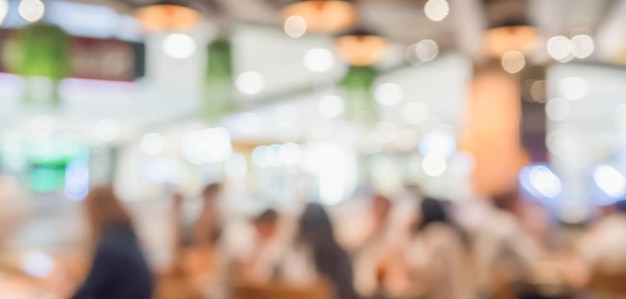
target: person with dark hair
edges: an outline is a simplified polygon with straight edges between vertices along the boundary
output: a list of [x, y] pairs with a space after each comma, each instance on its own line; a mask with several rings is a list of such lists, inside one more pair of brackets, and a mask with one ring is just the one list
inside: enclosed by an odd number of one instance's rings
[[288, 243], [285, 239], [285, 235], [281, 233], [279, 225], [280, 215], [273, 209], [267, 209], [252, 220], [252, 225], [253, 231], [250, 237], [249, 249], [246, 255], [235, 257], [238, 263], [241, 268], [238, 274], [239, 278], [248, 281], [258, 283], [266, 283], [275, 277], [282, 257], [287, 247]]
[[92, 238], [95, 248], [92, 267], [85, 281], [72, 298], [77, 299], [151, 299], [154, 285], [153, 277], [138, 242], [130, 216], [114, 193], [111, 187], [97, 187], [92, 189], [84, 202], [88, 223], [91, 229]]
[[334, 290], [335, 294], [335, 299], [355, 299], [357, 296], [353, 283], [353, 272], [351, 260], [347, 252], [340, 246], [335, 238], [333, 226], [328, 214], [322, 206], [317, 204], [309, 204], [306, 208], [299, 221], [298, 232], [296, 239], [296, 246], [306, 251], [314, 268], [317, 275], [330, 283]]
[[416, 288], [413, 292], [430, 299], [468, 299], [475, 298], [474, 284], [470, 277], [471, 269], [469, 261], [469, 256], [463, 241], [463, 235], [460, 230], [451, 219], [440, 201], [430, 198], [426, 198], [421, 202], [413, 239], [407, 253], [407, 265], [412, 287]]

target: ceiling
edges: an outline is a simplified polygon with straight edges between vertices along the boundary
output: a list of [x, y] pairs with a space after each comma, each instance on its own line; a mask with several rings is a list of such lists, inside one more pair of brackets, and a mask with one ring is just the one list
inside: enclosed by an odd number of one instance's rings
[[[425, 38], [435, 39], [445, 49], [460, 49], [466, 54], [478, 59], [482, 58], [481, 43], [475, 42], [480, 40], [483, 31], [491, 25], [501, 23], [507, 19], [526, 20], [540, 29], [544, 36], [548, 37], [559, 34], [570, 36], [580, 33], [585, 33], [602, 37], [610, 33], [613, 41], [599, 41], [599, 48], [623, 46], [626, 36], [626, 19], [621, 17], [626, 13], [626, 1], [621, 0], [448, 0], [451, 7], [450, 17], [436, 23], [429, 20], [423, 12], [424, 0], [356, 0], [361, 24], [397, 42], [409, 44]], [[193, 1], [182, 0], [178, 2], [186, 2], [204, 12], [208, 19], [228, 20], [237, 23], [245, 23], [258, 26], [281, 27], [281, 15], [280, 8], [290, 0], [213, 0]], [[123, 11], [131, 11], [135, 7], [155, 2], [157, 0], [80, 0], [84, 2], [105, 3]], [[616, 53], [617, 49], [600, 49], [603, 54]]]

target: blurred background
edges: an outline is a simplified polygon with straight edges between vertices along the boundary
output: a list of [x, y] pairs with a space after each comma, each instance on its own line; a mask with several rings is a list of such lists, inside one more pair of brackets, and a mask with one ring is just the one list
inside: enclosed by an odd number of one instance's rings
[[[224, 223], [256, 217], [269, 208], [296, 219], [308, 202], [322, 205], [331, 216], [339, 243], [348, 248], [375, 195], [385, 196], [408, 224], [417, 198], [445, 199], [455, 206], [457, 214], [470, 214], [463, 206], [514, 191], [517, 201], [541, 211], [532, 212], [529, 223], [547, 222], [540, 244], [552, 244], [560, 257], [573, 246], [569, 233], [584, 234], [587, 226], [626, 196], [626, 0], [364, 0], [346, 1], [230, 0], [0, 0], [0, 260], [5, 260], [5, 274], [0, 276], [0, 298], [5, 290], [16, 290], [11, 298], [58, 298], [58, 270], [87, 269], [82, 263], [90, 258], [82, 205], [92, 186], [111, 185], [132, 216], [150, 265], [155, 269], [166, 269], [175, 254], [171, 245], [178, 229], [171, 223], [172, 195], [184, 196], [178, 222], [193, 222], [203, 210], [201, 192], [206, 184], [221, 183], [218, 206]], [[44, 281], [34, 290], [23, 279]]]

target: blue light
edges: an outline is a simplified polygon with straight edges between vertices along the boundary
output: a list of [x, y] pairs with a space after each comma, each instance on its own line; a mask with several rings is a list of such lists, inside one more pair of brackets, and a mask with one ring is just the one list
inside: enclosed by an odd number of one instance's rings
[[562, 182], [558, 177], [551, 169], [544, 165], [532, 165], [523, 168], [520, 172], [519, 177], [519, 181], [522, 187], [535, 198], [540, 199], [555, 199], [561, 195], [563, 188]]
[[65, 177], [65, 195], [69, 200], [74, 201], [81, 201], [87, 196], [89, 188], [89, 164], [85, 161], [75, 161], [68, 165], [66, 170]]

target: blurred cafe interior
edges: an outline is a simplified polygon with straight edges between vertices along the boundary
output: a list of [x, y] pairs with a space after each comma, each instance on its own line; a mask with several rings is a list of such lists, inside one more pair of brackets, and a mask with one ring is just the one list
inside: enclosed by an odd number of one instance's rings
[[0, 299], [149, 299], [236, 298], [387, 299], [554, 298], [624, 298], [626, 294], [626, 159], [626, 0], [8, 0], [0, 0]]

